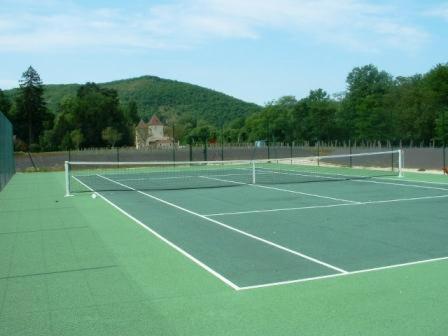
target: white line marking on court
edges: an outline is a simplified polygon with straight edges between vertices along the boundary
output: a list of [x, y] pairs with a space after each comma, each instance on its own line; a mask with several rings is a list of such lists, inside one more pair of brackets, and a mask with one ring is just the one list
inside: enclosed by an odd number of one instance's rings
[[328, 208], [348, 206], [355, 206], [377, 204], [385, 204], [390, 203], [411, 201], [433, 199], [448, 198], [448, 195], [440, 195], [436, 196], [427, 196], [410, 198], [406, 198], [386, 200], [369, 201], [354, 203], [348, 203], [328, 205], [307, 206], [303, 207], [280, 208], [274, 209], [265, 209], [245, 211], [234, 212], [220, 213], [206, 214], [203, 216], [210, 217], [245, 214], [262, 213], [273, 212], [288, 211], [292, 211], [312, 209]]
[[84, 183], [75, 177], [72, 177], [80, 183], [93, 192], [99, 196], [105, 201], [112, 206], [129, 218], [146, 230], [148, 231], [161, 240], [180, 253], [205, 270], [219, 279], [230, 287], [238, 291], [241, 288], [228, 279], [202, 262], [191, 255], [187, 252], [164, 237], [152, 229], [147, 226], [142, 222], [128, 213], [124, 210], [115, 204], [99, 192], [95, 192], [94, 190]]
[[397, 268], [404, 267], [421, 264], [435, 262], [439, 261], [448, 260], [448, 257], [441, 257], [439, 258], [435, 258], [417, 261], [385, 266], [355, 271], [349, 272], [342, 274], [333, 274], [321, 276], [306, 278], [294, 280], [285, 281], [270, 283], [263, 284], [251, 286], [240, 287], [239, 290], [246, 290], [262, 288], [291, 284], [318, 280], [345, 276], [349, 276], [359, 274]]
[[[163, 177], [150, 177], [138, 178], [120, 179], [116, 179], [116, 181], [123, 182], [130, 181], [134, 181], [155, 180], [162, 180], [181, 179], [192, 178], [196, 178], [199, 176], [195, 175], [183, 175], [183, 176]], [[211, 176], [216, 177], [238, 176], [252, 176], [249, 174], [238, 174], [234, 173], [234, 174], [211, 175]], [[198, 177], [202, 177], [204, 176], [200, 176]], [[268, 173], [263, 173], [266, 174]]]
[[[342, 174], [338, 174], [334, 173], [333, 175], [338, 175], [342, 177], [345, 177], [351, 181], [355, 182], [381, 184], [408, 187], [426, 189], [439, 190], [448, 191], [448, 188], [436, 187], [430, 186], [426, 186], [414, 184], [398, 183], [391, 182], [373, 181], [372, 179], [392, 179], [390, 178], [370, 177], [371, 179], [366, 179], [370, 176], [351, 176]], [[293, 170], [289, 170], [281, 169], [291, 173], [287, 173], [276, 171], [272, 171], [272, 173], [282, 174], [287, 175], [294, 175], [308, 177], [313, 177], [327, 179], [336, 180], [340, 180], [340, 178], [329, 176], [324, 176], [322, 172], [318, 174], [305, 174], [297, 172]], [[405, 181], [409, 182], [420, 183], [420, 181], [405, 180], [396, 178], [393, 180]], [[266, 168], [257, 168], [267, 171]], [[427, 183], [431, 183], [438, 184], [433, 182], [425, 182]], [[326, 174], [332, 174], [331, 172]]]
[[357, 205], [355, 204], [351, 203], [347, 203], [339, 204], [341, 203], [337, 204], [329, 205], [311, 206], [301, 207], [281, 208], [271, 209], [251, 210], [247, 211], [229, 212], [219, 213], [206, 214], [203, 216], [210, 217], [224, 216], [233, 215], [249, 214], [260, 213], [274, 212], [289, 211], [299, 210], [312, 209], [327, 208], [345, 206], [352, 205]]
[[[338, 181], [342, 179], [339, 177], [334, 177], [335, 175], [343, 177], [347, 179], [360, 178], [366, 178], [369, 176], [361, 176], [363, 175], [358, 176], [348, 175], [337, 173], [331, 173], [319, 172], [319, 174], [310, 172], [308, 172], [308, 174], [301, 173], [295, 170], [287, 169], [280, 168], [281, 172], [278, 170], [270, 170], [266, 168], [258, 168], [256, 169], [260, 170], [273, 173], [285, 175], [298, 176], [310, 177], [328, 179], [329, 179]], [[325, 176], [325, 174], [329, 175], [330, 174], [333, 176]]]
[[398, 186], [415, 188], [426, 189], [437, 190], [448, 191], [448, 188], [437, 187], [429, 186], [425, 186], [413, 184], [408, 184], [389, 182], [385, 182], [369, 180], [354, 180], [355, 182], [368, 183], [381, 184]]
[[414, 180], [402, 178], [382, 177], [374, 177], [374, 179], [389, 180], [393, 180], [410, 182], [417, 183], [430, 184], [443, 185], [447, 185], [448, 187], [448, 183], [446, 182], [442, 182], [426, 181]]
[[131, 187], [101, 175], [97, 175], [100, 177], [109, 181], [117, 184], [153, 199], [170, 206], [213, 223], [248, 237], [266, 244], [284, 251], [308, 260], [341, 273], [346, 273], [347, 271], [317, 259], [294, 250], [288, 248], [244, 231], [233, 227], [223, 223], [187, 209], [180, 206], [157, 197], [139, 190], [137, 190]]
[[279, 191], [291, 193], [320, 198], [333, 200], [335, 201], [339, 201], [347, 203], [351, 203], [356, 204], [360, 202], [349, 200], [320, 195], [302, 192], [286, 189], [268, 186], [257, 184], [252, 184], [240, 182], [229, 180], [214, 178], [206, 176], [200, 176], [208, 179], [212, 179], [225, 182], [243, 185], [247, 185], [248, 186], [261, 188]]

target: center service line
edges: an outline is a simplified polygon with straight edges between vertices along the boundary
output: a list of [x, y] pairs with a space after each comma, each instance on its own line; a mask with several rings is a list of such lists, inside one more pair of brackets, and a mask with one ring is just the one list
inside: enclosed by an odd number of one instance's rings
[[143, 195], [153, 199], [157, 201], [175, 208], [208, 221], [236, 232], [248, 237], [264, 243], [271, 246], [308, 260], [343, 274], [348, 273], [346, 270], [337, 267], [327, 263], [294, 250], [288, 248], [244, 231], [233, 227], [213, 219], [187, 209], [152, 195], [136, 189], [101, 175], [96, 175], [102, 178], [131, 190], [135, 191]]

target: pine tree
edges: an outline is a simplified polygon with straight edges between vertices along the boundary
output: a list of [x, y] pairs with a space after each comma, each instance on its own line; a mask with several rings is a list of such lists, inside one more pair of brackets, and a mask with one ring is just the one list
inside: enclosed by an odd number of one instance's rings
[[28, 147], [37, 142], [38, 137], [42, 134], [44, 128], [50, 128], [52, 121], [52, 115], [48, 113], [45, 101], [43, 95], [44, 91], [42, 82], [38, 73], [31, 65], [23, 74], [20, 83], [19, 93], [16, 99], [15, 124], [17, 135], [28, 143]]

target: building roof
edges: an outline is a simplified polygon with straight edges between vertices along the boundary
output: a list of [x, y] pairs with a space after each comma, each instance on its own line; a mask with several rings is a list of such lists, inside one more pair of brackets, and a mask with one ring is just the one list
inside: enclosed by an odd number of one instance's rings
[[147, 124], [141, 119], [137, 126], [137, 128], [147, 128]]
[[155, 126], [158, 125], [162, 125], [162, 124], [156, 115], [154, 114], [151, 118], [149, 122], [149, 125]]

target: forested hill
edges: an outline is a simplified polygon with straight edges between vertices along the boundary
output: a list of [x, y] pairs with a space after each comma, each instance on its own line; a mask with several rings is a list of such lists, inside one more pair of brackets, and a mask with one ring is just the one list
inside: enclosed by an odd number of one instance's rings
[[[244, 117], [262, 109], [258, 105], [246, 102], [216, 91], [187, 83], [150, 76], [145, 76], [136, 78], [121, 80], [99, 84], [100, 87], [115, 89], [118, 93], [121, 105], [126, 106], [132, 101], [136, 103], [140, 117], [147, 117], [156, 112], [161, 118], [170, 117], [174, 114], [181, 117], [191, 116], [218, 126], [222, 121], [226, 124], [239, 117]], [[55, 85], [44, 85], [44, 94], [50, 111], [54, 113], [58, 112], [58, 105], [64, 97], [75, 96], [78, 88], [82, 85], [77, 84]], [[8, 94], [13, 95], [15, 90], [11, 90]]]

